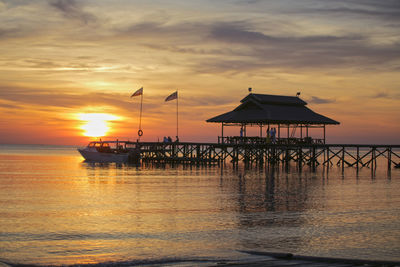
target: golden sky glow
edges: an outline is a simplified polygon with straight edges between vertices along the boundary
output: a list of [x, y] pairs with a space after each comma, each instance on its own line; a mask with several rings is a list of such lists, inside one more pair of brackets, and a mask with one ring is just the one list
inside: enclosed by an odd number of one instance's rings
[[247, 93], [247, 88], [252, 87], [254, 93], [294, 95], [299, 91], [311, 109], [340, 122], [339, 126], [328, 127], [327, 138], [330, 143], [399, 143], [400, 129], [399, 117], [400, 113], [400, 36], [398, 32], [400, 21], [400, 6], [396, 0], [340, 1], [299, 0], [285, 1], [186, 1], [68, 0], [8, 1], [0, 0], [0, 143], [15, 143], [84, 144], [88, 138], [82, 136], [82, 120], [70, 114], [89, 113], [103, 113], [123, 118], [109, 124], [110, 130], [106, 134], [107, 138], [136, 139], [139, 121], [140, 98], [129, 98], [133, 92], [143, 86], [144, 94], [142, 126], [144, 133], [142, 140], [155, 141], [166, 135], [175, 136], [175, 104], [163, 100], [178, 88], [180, 111], [180, 139], [187, 141], [215, 141], [221, 127], [216, 124], [207, 124], [204, 120], [235, 108]]

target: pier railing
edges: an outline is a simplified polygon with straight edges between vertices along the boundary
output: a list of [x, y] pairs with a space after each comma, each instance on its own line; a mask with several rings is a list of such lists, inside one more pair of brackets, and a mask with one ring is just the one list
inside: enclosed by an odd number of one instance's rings
[[218, 143], [221, 144], [266, 144], [264, 145], [273, 144], [288, 144], [292, 145], [303, 144], [324, 144], [324, 139], [320, 139], [308, 137], [300, 138], [295, 137], [285, 138], [277, 138], [274, 140], [270, 139], [272, 138], [262, 137], [253, 136], [249, 137], [233, 136], [218, 136]]
[[315, 167], [319, 165], [326, 166], [338, 165], [342, 167], [354, 167], [358, 168], [363, 167], [376, 168], [378, 163], [384, 159], [387, 164], [387, 168], [400, 167], [400, 145], [366, 145], [344, 144], [273, 144], [251, 143], [193, 143], [181, 142], [177, 143], [145, 142], [140, 144], [142, 161], [168, 162], [187, 163], [199, 163], [216, 164], [227, 163], [237, 164], [241, 162], [248, 164], [288, 164], [292, 161], [300, 166], [308, 165]]

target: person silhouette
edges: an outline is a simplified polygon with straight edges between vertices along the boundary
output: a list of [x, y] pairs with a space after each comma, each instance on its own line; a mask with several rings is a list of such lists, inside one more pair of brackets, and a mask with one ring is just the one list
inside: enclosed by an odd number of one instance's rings
[[275, 144], [276, 142], [276, 128], [275, 127], [271, 129], [271, 135], [272, 143]]

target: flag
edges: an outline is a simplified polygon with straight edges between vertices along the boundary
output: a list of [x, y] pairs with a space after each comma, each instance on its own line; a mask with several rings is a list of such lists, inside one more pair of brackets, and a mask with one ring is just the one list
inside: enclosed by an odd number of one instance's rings
[[168, 96], [165, 100], [165, 102], [173, 100], [178, 98], [178, 93], [176, 90], [175, 92]]
[[143, 94], [143, 87], [139, 89], [130, 96], [133, 97], [138, 96]]

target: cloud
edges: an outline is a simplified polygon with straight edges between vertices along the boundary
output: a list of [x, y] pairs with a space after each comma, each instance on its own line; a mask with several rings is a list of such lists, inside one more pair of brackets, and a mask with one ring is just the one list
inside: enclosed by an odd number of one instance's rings
[[[229, 73], [233, 75], [236, 74], [242, 73], [253, 70], [258, 70], [276, 66], [273, 62], [261, 62], [257, 60], [252, 60], [248, 58], [238, 59], [227, 59], [218, 57], [214, 57], [216, 58], [200, 60], [194, 63], [191, 67], [193, 71], [201, 74], [204, 73], [214, 74], [218, 73]], [[251, 73], [248, 74], [251, 75]]]
[[318, 104], [324, 104], [333, 103], [337, 101], [334, 99], [325, 98], [321, 98], [314, 96], [312, 96], [310, 100], [308, 100], [309, 103]]
[[173, 23], [166, 18], [160, 18], [156, 20], [149, 21], [145, 19], [141, 22], [132, 24], [126, 27], [118, 28], [114, 29], [115, 35], [121, 39], [130, 39], [140, 43], [146, 46], [155, 46], [159, 48], [165, 47], [167, 51], [173, 46], [193, 45], [197, 48], [201, 47], [203, 39], [209, 29], [209, 23], [180, 21]]
[[388, 98], [389, 96], [389, 94], [385, 92], [379, 92], [374, 95], [370, 97], [372, 98]]
[[[358, 32], [354, 33], [345, 32], [308, 35], [306, 32], [301, 34], [294, 30], [298, 25], [273, 19], [264, 21], [266, 26], [261, 29], [250, 20], [224, 21], [185, 22], [179, 21], [172, 23], [165, 17], [158, 20], [150, 21], [142, 21], [120, 29], [114, 29], [115, 36], [124, 42], [131, 43], [135, 46], [166, 52], [180, 56], [184, 54], [192, 59], [183, 62], [187, 68], [196, 73], [219, 73], [230, 72], [235, 73], [272, 68], [330, 68], [334, 67], [347, 68], [351, 67], [376, 68], [394, 68], [398, 64], [386, 64], [400, 59], [400, 45], [394, 42], [376, 45], [370, 42], [370, 37], [365, 33]], [[283, 27], [287, 30], [283, 33], [278, 30]], [[174, 58], [174, 63], [179, 64], [178, 58]]]
[[[291, 32], [285, 33], [279, 32], [280, 25], [287, 28], [288, 23], [271, 20], [264, 23], [269, 25], [262, 30], [248, 20], [224, 22], [215, 21], [199, 22], [179, 22], [171, 23], [164, 18], [159, 21], [143, 21], [121, 29], [115, 29], [115, 34], [118, 38], [128, 42], [132, 41], [134, 45], [156, 50], [168, 52], [178, 55], [187, 54], [187, 56], [200, 56], [185, 61], [186, 67], [197, 73], [221, 73], [230, 71], [235, 73], [275, 67], [284, 68], [304, 68], [339, 67], [343, 68], [363, 66], [365, 68], [393, 68], [398, 64], [386, 64], [400, 59], [400, 47], [397, 43], [375, 44], [371, 43], [368, 35], [361, 33], [332, 33], [308, 35]], [[295, 24], [288, 28], [295, 28]], [[177, 60], [173, 61], [177, 64]]]
[[88, 105], [108, 105], [117, 107], [126, 108], [128, 104], [124, 101], [118, 100], [122, 96], [117, 94], [107, 94], [99, 92], [92, 92], [79, 93], [71, 91], [66, 91], [62, 92], [58, 90], [48, 89], [40, 89], [34, 88], [30, 89], [17, 87], [12, 87], [2, 86], [0, 89], [0, 99], [8, 101], [21, 105], [35, 105], [47, 108], [51, 107], [66, 108], [76, 108]]
[[[389, 38], [387, 42], [377, 42], [373, 45], [367, 32], [352, 32], [345, 29], [337, 32], [323, 31], [305, 31], [300, 22], [296, 21], [297, 16], [312, 11], [281, 6], [282, 13], [296, 12], [292, 18], [286, 21], [273, 16], [260, 18], [249, 16], [244, 8], [243, 20], [221, 16], [186, 18], [175, 17], [166, 12], [151, 13], [160, 16], [149, 16], [147, 9], [144, 15], [118, 20], [112, 11], [105, 15], [104, 3], [98, 5], [96, 15], [88, 12], [80, 1], [72, 0], [49, 0], [48, 4], [65, 17], [86, 25], [96, 23], [96, 31], [86, 27], [81, 27], [77, 30], [68, 26], [60, 25], [57, 19], [49, 19], [47, 24], [49, 29], [43, 32], [43, 42], [47, 45], [59, 50], [93, 53], [105, 54], [106, 49], [111, 48], [115, 51], [132, 51], [131, 55], [144, 64], [157, 65], [171, 63], [195, 73], [238, 73], [257, 70], [262, 71], [269, 68], [291, 69], [324, 68], [361, 68], [398, 68], [398, 64], [394, 64], [400, 57], [400, 45], [395, 38]], [[370, 6], [351, 4], [334, 5], [325, 0], [319, 9], [333, 13], [338, 12], [385, 12], [389, 14], [398, 12], [395, 8], [390, 12], [389, 7], [372, 9], [374, 1], [369, 1]], [[88, 66], [73, 66], [69, 69], [77, 70], [94, 69], [96, 64], [83, 62]], [[10, 29], [0, 29], [0, 38], [6, 38], [14, 34]], [[234, 11], [239, 4], [234, 1], [223, 6]], [[99, 23], [99, 17], [108, 17], [110, 23]], [[151, 48], [150, 53], [162, 51], [166, 53], [150, 57], [148, 52]], [[38, 68], [45, 67], [45, 61], [37, 64], [29, 64]], [[267, 5], [264, 1], [255, 1], [252, 6]], [[271, 4], [276, 9], [279, 4]], [[121, 59], [121, 55], [113, 54], [119, 57], [116, 61]], [[68, 70], [61, 66], [62, 70]], [[38, 30], [39, 25], [35, 24]]]
[[50, 1], [49, 4], [64, 15], [67, 18], [77, 20], [86, 25], [97, 22], [97, 17], [90, 13], [82, 10], [82, 6], [79, 4], [74, 0], [56, 0], [54, 1]]
[[400, 98], [400, 94], [391, 94], [387, 92], [383, 91], [381, 91], [374, 94], [369, 98], [378, 99], [376, 98], [381, 99], [398, 99]]
[[324, 6], [320, 8], [309, 8], [307, 11], [313, 14], [319, 14], [336, 16], [345, 17], [355, 17], [353, 16], [363, 17], [369, 20], [377, 19], [378, 20], [400, 21], [400, 2], [397, 0], [385, 0], [387, 1], [373, 0], [360, 1], [354, 0], [344, 0], [342, 1], [332, 1], [326, 2]]
[[10, 29], [4, 28], [0, 28], [0, 39], [8, 38], [11, 37], [15, 36], [16, 29]]
[[[0, 107], [9, 108], [16, 106], [24, 107], [28, 107], [33, 110], [48, 112], [54, 111], [54, 109], [79, 110], [79, 111], [86, 107], [92, 107], [107, 108], [128, 114], [136, 111], [136, 108], [138, 108], [139, 102], [136, 98], [130, 98], [131, 91], [124, 94], [118, 93], [88, 92], [84, 90], [75, 91], [48, 89], [27, 88], [4, 86], [0, 86], [0, 101], [3, 101], [8, 104], [1, 104]], [[160, 109], [164, 103], [165, 95], [147, 95], [143, 102], [143, 109], [149, 114], [161, 114], [164, 112]], [[182, 106], [186, 106], [186, 103], [181, 103]]]
[[[276, 67], [281, 68], [351, 68], [355, 67], [369, 69], [395, 68], [398, 64], [389, 64], [397, 61], [400, 56], [400, 45], [392, 37], [390, 42], [380, 42], [372, 43], [370, 33], [366, 32], [351, 32], [351, 27], [335, 32], [326, 31], [321, 34], [310, 34], [314, 31], [301, 32], [301, 25], [292, 20], [285, 22], [272, 18], [263, 20], [262, 30], [257, 22], [248, 17], [242, 20], [230, 20], [226, 18], [222, 21], [209, 20], [205, 21], [176, 21], [172, 23], [165, 17], [159, 20], [136, 23], [120, 31], [119, 35], [134, 40], [136, 45], [140, 45], [151, 49], [167, 51], [171, 53], [203, 56], [187, 60], [186, 67], [197, 73], [217, 73], [230, 72], [237, 73]], [[390, 16], [396, 16], [397, 10], [390, 11], [390, 5], [386, 5], [386, 10], [380, 9], [372, 10], [372, 6], [378, 2], [371, 1], [369, 6], [359, 7], [343, 4], [343, 7], [329, 7], [329, 1], [324, 1], [321, 9], [325, 12], [356, 12], [373, 15], [373, 13]], [[305, 13], [300, 9], [288, 9], [300, 15]], [[258, 5], [257, 0], [253, 4]], [[285, 27], [285, 31], [279, 30]], [[392, 1], [392, 6], [396, 3]], [[344, 27], [341, 23], [339, 27]], [[288, 12], [287, 8], [284, 12]]]
[[36, 69], [52, 69], [64, 67], [62, 65], [55, 63], [55, 62], [48, 59], [44, 59], [28, 58], [23, 61], [25, 64], [31, 68]]
[[356, 15], [360, 16], [364, 16], [369, 19], [372, 17], [376, 19], [381, 19], [393, 21], [393, 20], [398, 21], [400, 21], [400, 10], [376, 10], [360, 9], [344, 7], [339, 7], [341, 8], [335, 8], [315, 9], [311, 10], [314, 12], [339, 16], [344, 16], [348, 15], [352, 16]]
[[0, 108], [11, 109], [17, 109], [20, 107], [18, 106], [4, 103], [0, 103]]
[[10, 26], [0, 26], [0, 40], [6, 41], [12, 39], [22, 38], [26, 38], [34, 36], [38, 32], [34, 29], [28, 27], [24, 27], [20, 25], [12, 26], [8, 25]]
[[200, 107], [221, 106], [225, 105], [230, 104], [234, 105], [238, 103], [238, 99], [234, 95], [228, 96], [205, 95], [204, 95], [197, 95], [194, 97], [184, 97], [183, 101], [184, 101], [185, 105], [192, 107]]
[[358, 35], [339, 36], [327, 35], [299, 36], [275, 36], [272, 34], [268, 34], [255, 30], [254, 26], [241, 22], [231, 22], [229, 23], [217, 23], [211, 27], [211, 32], [210, 39], [228, 43], [239, 44], [243, 44], [251, 46], [255, 44], [266, 46], [283, 45], [290, 48], [297, 47], [303, 48], [310, 45], [325, 45], [339, 42], [344, 43], [358, 41], [362, 41], [366, 40], [362, 36]]
[[[88, 112], [103, 112], [130, 117], [136, 117], [139, 113], [140, 102], [139, 98], [130, 98], [131, 91], [125, 94], [119, 93], [91, 92], [84, 91], [78, 92], [67, 90], [41, 89], [14, 87], [0, 86], [0, 107], [3, 113], [8, 112], [12, 113], [17, 108], [18, 110], [27, 109], [33, 112], [41, 112], [49, 114], [50, 117], [58, 114]], [[215, 114], [210, 107], [216, 108], [220, 108], [226, 105], [234, 107], [238, 102], [237, 97], [231, 96], [224, 97], [216, 95], [201, 94], [194, 96], [190, 94], [181, 94], [179, 102], [181, 119], [198, 120], [202, 121]], [[172, 103], [165, 103], [164, 100], [168, 93], [163, 94], [146, 94], [143, 103], [143, 116], [155, 119], [171, 115], [171, 107], [174, 111], [175, 105]]]
[[361, 66], [372, 67], [389, 66], [385, 63], [396, 61], [400, 56], [400, 45], [396, 44], [380, 45], [375, 45], [370, 43], [367, 37], [360, 34], [350, 34], [336, 35], [328, 34], [324, 35], [302, 36], [297, 35], [277, 36], [273, 32], [267, 33], [262, 32], [247, 24], [242, 22], [233, 22], [231, 23], [217, 23], [212, 26], [208, 38], [209, 41], [216, 42], [223, 44], [232, 52], [230, 56], [226, 57], [217, 57], [212, 60], [208, 60], [209, 64], [205, 61], [200, 62], [199, 69], [208, 68], [212, 64], [211, 68], [215, 71], [222, 72], [235, 69], [239, 71], [250, 70], [257, 68], [277, 67], [290, 68], [308, 68], [334, 67], [338, 66], [343, 67]]

